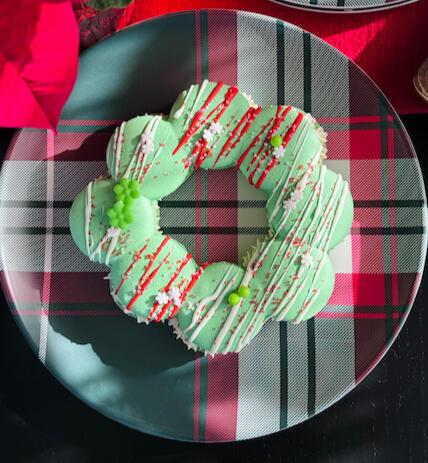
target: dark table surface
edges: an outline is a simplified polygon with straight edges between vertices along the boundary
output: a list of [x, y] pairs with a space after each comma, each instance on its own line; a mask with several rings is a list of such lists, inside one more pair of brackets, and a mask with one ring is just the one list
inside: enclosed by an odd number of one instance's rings
[[[0, 299], [1, 327], [1, 341], [0, 368], [3, 373], [0, 382], [0, 462], [120, 462], [245, 462], [344, 462], [348, 463], [381, 462], [428, 462], [428, 360], [425, 352], [428, 341], [428, 315], [425, 310], [428, 280], [425, 276], [408, 320], [398, 338], [383, 360], [365, 380], [343, 399], [326, 411], [306, 422], [293, 428], [262, 438], [230, 444], [197, 444], [177, 442], [154, 437], [131, 430], [102, 416], [81, 402], [62, 386], [42, 365], [30, 349], [16, 325], [2, 294]], [[426, 178], [428, 171], [428, 160], [426, 154], [428, 143], [428, 115], [410, 115], [401, 117], [416, 148]], [[0, 154], [4, 152], [12, 134], [12, 130], [0, 129]]]

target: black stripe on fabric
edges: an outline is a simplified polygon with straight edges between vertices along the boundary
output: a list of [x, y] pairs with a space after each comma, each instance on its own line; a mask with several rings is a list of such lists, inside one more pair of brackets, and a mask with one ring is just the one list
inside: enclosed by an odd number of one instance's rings
[[287, 332], [288, 324], [284, 322], [279, 323], [280, 329], [280, 369], [281, 373], [280, 375], [281, 379], [280, 384], [280, 429], [285, 429], [288, 425], [288, 359]]
[[[303, 53], [304, 89], [304, 112], [311, 112], [311, 35], [307, 32], [303, 32]], [[315, 4], [317, 0], [311, 0], [311, 3]]]
[[313, 317], [307, 321], [307, 331], [308, 353], [308, 401], [307, 405], [308, 409], [308, 417], [314, 416], [315, 410], [315, 391], [316, 387], [315, 368], [315, 321]]
[[424, 200], [354, 200], [354, 207], [359, 208], [379, 208], [400, 207], [424, 207]]
[[277, 105], [284, 105], [285, 100], [284, 89], [284, 61], [285, 57], [284, 42], [284, 23], [278, 20], [276, 25], [277, 27]]
[[425, 231], [424, 227], [418, 227], [371, 227], [351, 228], [351, 235], [408, 235], [423, 234]]
[[0, 202], [0, 208], [41, 208], [45, 209], [46, 208], [71, 208], [72, 201], [48, 201], [28, 200], [30, 201], [22, 200], [4, 200]]
[[[165, 234], [192, 235], [197, 233], [207, 235], [228, 235], [230, 234], [255, 235], [268, 234], [269, 227], [212, 227], [204, 226], [198, 227], [174, 226], [170, 227], [165, 226], [161, 229]], [[356, 235], [413, 235], [426, 233], [424, 227], [393, 227], [395, 228], [383, 227], [366, 228], [355, 228], [351, 229], [351, 234]], [[35, 235], [45, 235], [47, 229], [44, 227], [2, 227], [0, 230], [2, 234]], [[68, 235], [70, 232], [68, 227], [54, 227], [48, 231], [55, 235]]]
[[[266, 207], [266, 201], [262, 200], [202, 200], [198, 201], [194, 200], [162, 200], [157, 203], [162, 208], [225, 208], [262, 208]], [[417, 208], [424, 207], [424, 200], [354, 200], [354, 208], [379, 208], [400, 207]], [[0, 208], [67, 208], [71, 208], [73, 201], [46, 201], [32, 200], [28, 201], [20, 200], [4, 200], [0, 202]]]

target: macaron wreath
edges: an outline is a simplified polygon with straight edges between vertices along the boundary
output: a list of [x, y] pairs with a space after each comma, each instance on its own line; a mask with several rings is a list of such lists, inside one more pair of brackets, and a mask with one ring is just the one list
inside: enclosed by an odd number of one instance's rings
[[[353, 201], [346, 181], [321, 163], [326, 156], [326, 134], [311, 115], [290, 106], [270, 106], [262, 109], [236, 87], [205, 81], [181, 92], [168, 116], [146, 115], [133, 118], [117, 127], [107, 146], [106, 160], [110, 177], [95, 179], [76, 197], [70, 212], [70, 230], [77, 245], [91, 260], [111, 266], [110, 287], [112, 298], [124, 313], [146, 323], [169, 321], [178, 337], [190, 348], [209, 354], [238, 352], [254, 338], [267, 320], [299, 322], [311, 318], [325, 306], [333, 290], [335, 273], [329, 253], [349, 232], [353, 216]], [[241, 265], [228, 262], [205, 263], [199, 267], [183, 245], [160, 230], [158, 201], [178, 188], [195, 169], [224, 169], [236, 166], [254, 187], [268, 193], [267, 216], [270, 227], [269, 235], [250, 249]]]

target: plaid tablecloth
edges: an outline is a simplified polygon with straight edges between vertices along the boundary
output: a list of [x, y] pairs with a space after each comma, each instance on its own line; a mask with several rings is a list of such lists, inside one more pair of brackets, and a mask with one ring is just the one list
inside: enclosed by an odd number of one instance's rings
[[[384, 354], [407, 317], [423, 270], [426, 245], [426, 198], [416, 155], [397, 115], [375, 85], [355, 65], [324, 42], [282, 21], [247, 13], [197, 11], [137, 25], [91, 48], [81, 58], [79, 80], [65, 111], [56, 136], [47, 131], [23, 130], [15, 135], [0, 173], [0, 240], [3, 285], [12, 310], [41, 361], [78, 396], [107, 415], [138, 429], [179, 439], [210, 441], [243, 439], [267, 434], [297, 424], [332, 404], [364, 378]], [[73, 198], [91, 179], [106, 172], [105, 147], [116, 123], [140, 113], [168, 108], [178, 90], [206, 78], [237, 85], [261, 105], [289, 103], [312, 113], [328, 132], [328, 166], [349, 181], [356, 208], [351, 234], [331, 253], [337, 274], [334, 292], [326, 308], [313, 319], [299, 325], [271, 322], [241, 353], [207, 358], [187, 351], [165, 326], [140, 326], [120, 312], [110, 300], [104, 267], [91, 262], [75, 247], [68, 228], [68, 213]], [[237, 262], [253, 242], [267, 232], [264, 195], [249, 186], [236, 170], [195, 172], [180, 189], [160, 202], [162, 229], [183, 243], [199, 262], [225, 260]]]

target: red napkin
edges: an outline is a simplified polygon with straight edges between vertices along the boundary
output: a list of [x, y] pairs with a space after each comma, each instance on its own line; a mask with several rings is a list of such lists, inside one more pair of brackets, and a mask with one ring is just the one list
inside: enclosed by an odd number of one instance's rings
[[247, 10], [276, 17], [297, 25], [322, 38], [337, 48], [358, 64], [377, 84], [399, 113], [417, 113], [428, 112], [428, 104], [421, 99], [414, 90], [412, 79], [419, 66], [428, 55], [427, 29], [428, 25], [428, 0], [420, 0], [415, 3], [383, 11], [364, 13], [338, 13], [334, 14], [304, 11], [274, 3], [268, 0], [168, 0], [135, 0], [133, 11], [127, 17], [128, 24], [165, 13], [198, 8], [214, 8]]

